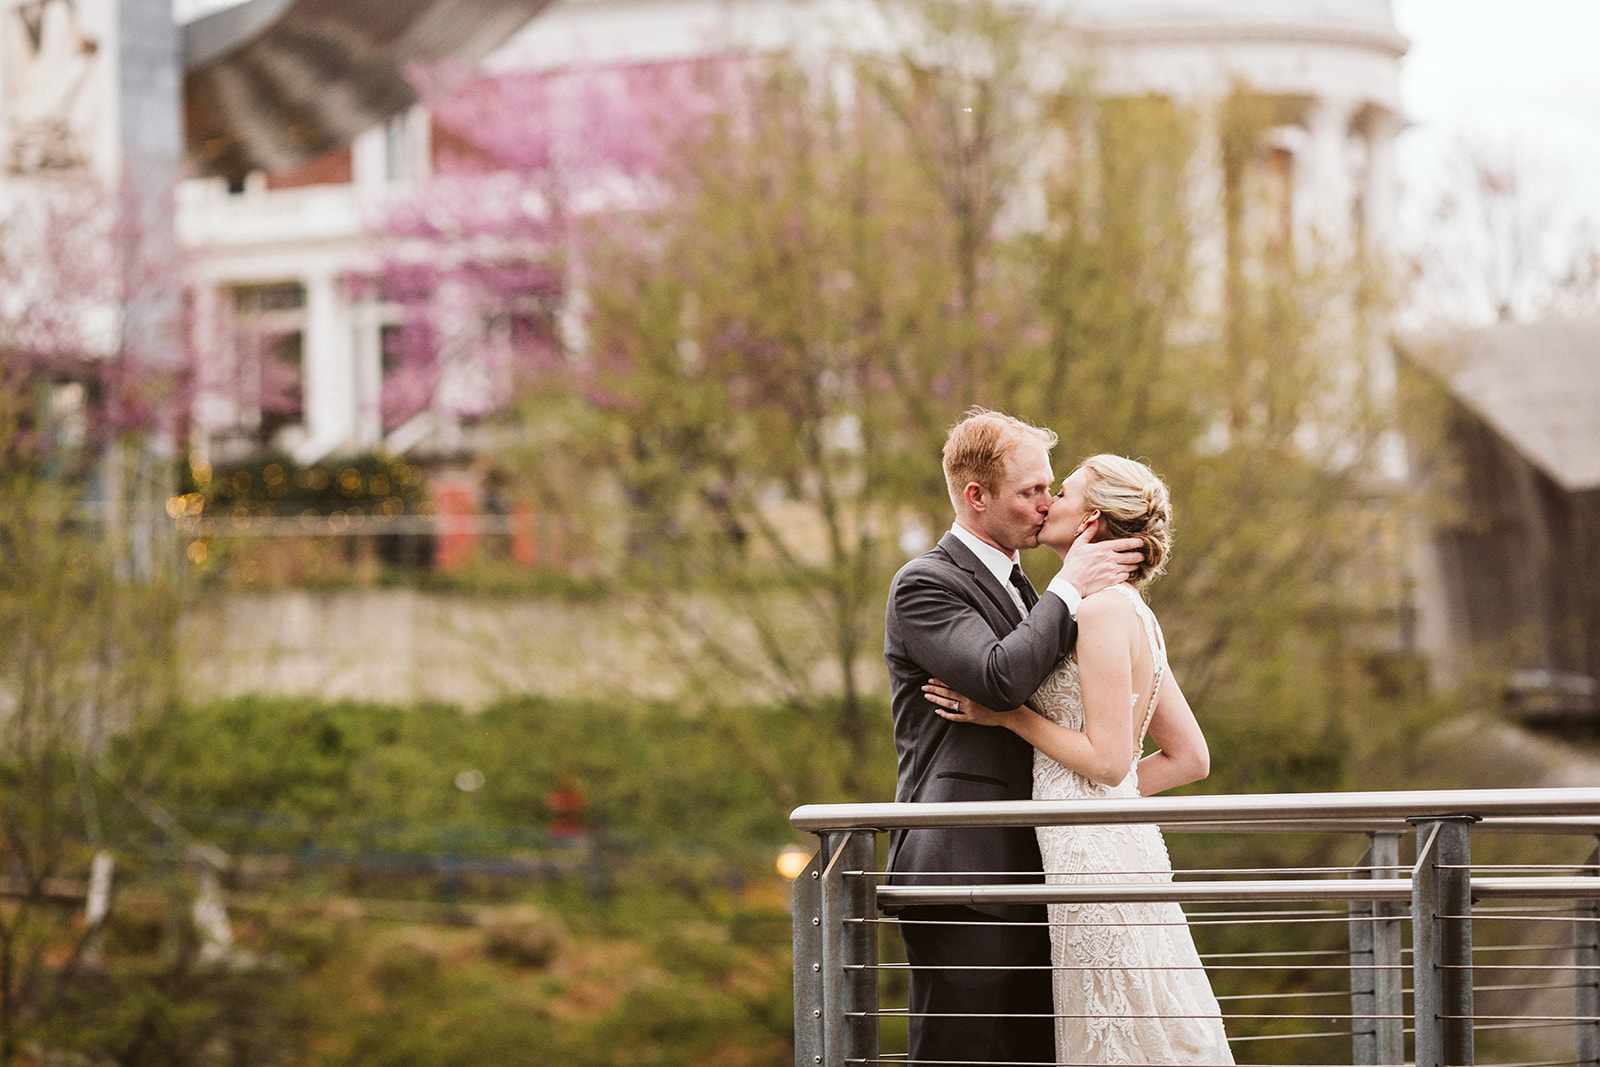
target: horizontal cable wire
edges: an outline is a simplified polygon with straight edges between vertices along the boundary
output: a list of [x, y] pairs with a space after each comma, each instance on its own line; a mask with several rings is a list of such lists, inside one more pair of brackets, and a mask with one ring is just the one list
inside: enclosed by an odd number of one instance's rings
[[[907, 1019], [912, 1018], [962, 1019], [1033, 1019], [1080, 1020], [1104, 1018], [1101, 1013], [1047, 1013], [913, 1012], [908, 1009], [879, 1009], [871, 1011], [846, 1011], [841, 1014], [847, 1018]], [[1324, 1013], [1254, 1014], [1247, 1013], [1229, 1014], [1164, 1014], [1118, 1015], [1118, 1019], [1152, 1021], [1187, 1019], [1220, 1020], [1226, 1021], [1290, 1019], [1303, 1021], [1322, 1020], [1333, 1022], [1357, 1019], [1410, 1019], [1405, 1015], [1353, 1015]]]
[[[1182, 874], [1212, 877], [1223, 875], [1296, 875], [1325, 874], [1346, 877], [1364, 872], [1396, 872], [1402, 876], [1409, 876], [1411, 868], [1381, 868], [1330, 866], [1293, 867], [1182, 868], [1150, 870], [1118, 871], [1118, 877], [1158, 877], [1165, 880], [1170, 876], [1179, 881]], [[1077, 871], [1003, 870], [990, 869], [965, 871], [919, 869], [875, 870], [852, 869], [841, 872], [846, 877], [900, 878], [911, 877], [939, 877], [952, 878], [966, 876], [988, 879], [1014, 878], [1037, 881], [1041, 873], [1047, 877], [1081, 878], [1090, 876]], [[1097, 878], [1105, 877], [1096, 873]]]
[[1256, 1043], [1279, 1040], [1283, 1041], [1319, 1038], [1352, 1037], [1355, 1031], [1345, 1030], [1337, 1031], [1323, 1031], [1276, 1034], [1243, 1035], [1239, 1036], [1229, 1035], [1228, 1040], [1230, 1044]]
[[1251, 909], [1220, 909], [1204, 908], [1189, 914], [1192, 923], [1196, 917], [1212, 919], [1234, 917], [1269, 916], [1275, 919], [1279, 917], [1346, 917], [1348, 912], [1330, 908], [1292, 907], [1269, 907], [1264, 906]]
[[[1040, 1067], [1036, 1061], [953, 1060], [908, 1059], [905, 1054], [884, 1054], [874, 1058], [848, 1057], [841, 1062], [852, 1065], [858, 1064], [867, 1065], [886, 1064], [934, 1067], [949, 1065], [953, 1067]], [[1054, 1067], [1096, 1067], [1091, 1064], [1078, 1064], [1054, 1060]], [[1333, 1067], [1333, 1065], [1297, 1065], [1297, 1067]], [[1197, 1067], [1225, 1067], [1225, 1065], [1197, 1065]]]
[[[959, 971], [1032, 972], [1048, 971], [1057, 972], [1116, 971], [1164, 972], [1191, 972], [1211, 970], [1250, 970], [1258, 968], [1183, 966], [1161, 965], [1154, 964], [1138, 966], [1112, 963], [1102, 964], [937, 964], [881, 963], [877, 964], [846, 964], [842, 969], [849, 971], [894, 970], [923, 973]], [[1259, 968], [1265, 970], [1274, 968]]]
[[1462, 971], [1480, 970], [1497, 971], [1555, 971], [1591, 973], [1600, 972], [1600, 966], [1593, 965], [1517, 963], [1491, 964], [1480, 963], [1475, 965], [1447, 964], [1435, 964], [1436, 969]]
[[[1284, 970], [1282, 966], [1242, 964], [1224, 964], [1193, 967], [1189, 966], [1156, 965], [1140, 966], [1116, 963], [1090, 964], [915, 964], [897, 962], [870, 964], [844, 964], [841, 969], [854, 972], [878, 971], [937, 972], [955, 971], [1038, 972], [1044, 971], [1077, 973], [1094, 971], [1187, 972], [1202, 971], [1240, 973], [1275, 972]], [[1341, 972], [1353, 970], [1409, 972], [1411, 967], [1403, 965], [1376, 965], [1331, 964], [1322, 966], [1320, 970]]]
[[1215, 999], [1219, 1002], [1285, 1000], [1338, 997], [1347, 998], [1352, 994], [1347, 990], [1303, 990], [1301, 991], [1279, 992], [1273, 991], [1254, 993], [1226, 994], [1215, 995]]
[[1343, 957], [1348, 955], [1347, 951], [1330, 949], [1294, 950], [1223, 953], [1215, 953], [1203, 955], [1204, 959], [1286, 958], [1308, 959], [1322, 957]]
[[[1237, 919], [1222, 919], [1190, 918], [1186, 921], [1155, 921], [1126, 923], [1122, 922], [1111, 923], [1077, 920], [1053, 923], [1047, 920], [1005, 919], [974, 920], [937, 918], [925, 919], [900, 915], [881, 917], [860, 917], [843, 920], [854, 924], [965, 926], [1057, 927], [1072, 927], [1129, 926], [1148, 927], [1214, 925], [1276, 925], [1285, 921], [1272, 912], [1262, 912], [1242, 923]], [[1286, 920], [1292, 922], [1399, 922], [1406, 921], [1399, 917], [1354, 916], [1330, 914], [1314, 920], [1299, 919]], [[1149, 902], [1113, 902], [1120, 904], [1132, 903], [1141, 905]]]
[[[1549, 872], [1558, 872], [1575, 875], [1593, 875], [1600, 876], [1600, 866], [1589, 864], [1546, 864], [1521, 863], [1517, 864], [1474, 864], [1466, 868], [1479, 872], [1502, 873], [1520, 871]], [[1448, 869], [1462, 869], [1456, 866]]]
[[1458, 1020], [1470, 1017], [1477, 1024], [1488, 1023], [1502, 1025], [1542, 1024], [1563, 1025], [1592, 1023], [1600, 1020], [1593, 1016], [1579, 1016], [1549, 1015], [1534, 1016], [1530, 1015], [1491, 1015], [1475, 1014], [1471, 1016], [1456, 1016], [1442, 1015], [1438, 1017]]

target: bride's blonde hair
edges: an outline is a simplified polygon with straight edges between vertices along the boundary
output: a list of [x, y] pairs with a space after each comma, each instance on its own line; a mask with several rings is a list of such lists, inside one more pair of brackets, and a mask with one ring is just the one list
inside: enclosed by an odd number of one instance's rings
[[1080, 467], [1086, 471], [1085, 504], [1090, 511], [1099, 511], [1101, 518], [1097, 540], [1137, 537], [1143, 541], [1145, 558], [1127, 581], [1136, 587], [1141, 587], [1163, 572], [1171, 546], [1171, 504], [1167, 486], [1150, 468], [1134, 460], [1110, 454], [1099, 454], [1084, 460]]

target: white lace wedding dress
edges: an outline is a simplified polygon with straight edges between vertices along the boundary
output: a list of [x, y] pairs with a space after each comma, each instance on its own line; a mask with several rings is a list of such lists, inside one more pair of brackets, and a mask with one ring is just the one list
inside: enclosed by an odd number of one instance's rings
[[[1176, 903], [1089, 903], [1049, 905], [1057, 1059], [1059, 1064], [1233, 1064], [1218, 1005], [1196, 951], [1184, 914]], [[1153, 825], [1086, 825], [1038, 828], [1038, 839], [1049, 883], [1076, 884], [1109, 881], [1133, 875], [1151, 881], [1171, 881], [1171, 864], [1160, 830]], [[1033, 786], [1034, 798], [1138, 797], [1136, 745], [1133, 770], [1116, 788], [1099, 785], [1035, 751]], [[1075, 656], [1066, 658], [1042, 683], [1029, 704], [1041, 714], [1073, 730], [1084, 729], [1083, 700]], [[1166, 667], [1166, 653], [1154, 615], [1133, 588], [1121, 587], [1135, 603], [1153, 654], [1154, 671], [1150, 698], [1131, 697], [1134, 713], [1142, 716], [1141, 744]]]

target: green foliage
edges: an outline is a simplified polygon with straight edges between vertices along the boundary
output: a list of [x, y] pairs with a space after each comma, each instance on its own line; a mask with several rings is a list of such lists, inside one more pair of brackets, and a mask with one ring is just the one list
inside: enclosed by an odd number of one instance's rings
[[[191, 707], [150, 746], [164, 770], [154, 795], [191, 829], [241, 855], [293, 846], [309, 833], [322, 845], [359, 844], [375, 825], [407, 847], [432, 851], [446, 846], [511, 852], [552, 844], [545, 836], [518, 837], [506, 831], [549, 827], [552, 793], [565, 779], [584, 789], [590, 819], [605, 826], [610, 888], [602, 897], [578, 874], [546, 885], [472, 886], [449, 912], [462, 926], [381, 923], [360, 916], [360, 904], [314, 875], [271, 888], [272, 911], [246, 925], [252, 949], [295, 976], [304, 1001], [264, 1002], [280, 1025], [293, 1021], [311, 1064], [499, 1062], [537, 1048], [549, 1063], [777, 1062], [790, 1053], [789, 922], [770, 864], [778, 846], [791, 840], [786, 793], [815, 802], [849, 797], [836, 773], [848, 750], [827, 725], [780, 707], [694, 709], [536, 700], [508, 701], [471, 716], [447, 706], [394, 707], [255, 698]], [[1320, 743], [1287, 719], [1220, 721], [1211, 730], [1217, 790], [1336, 788], [1348, 781], [1355, 749]], [[1353, 863], [1348, 843], [1281, 835], [1249, 839], [1173, 835], [1176, 865], [1217, 869]], [[1285, 951], [1337, 949], [1343, 926], [1285, 923], [1272, 947]], [[1259, 930], [1225, 922], [1196, 928], [1205, 951], [1260, 951]], [[886, 710], [881, 707], [870, 769], [876, 797], [888, 797], [894, 773]], [[247, 804], [287, 818], [248, 825], [204, 821], [203, 812]], [[1298, 973], [1287, 965], [1282, 991], [1322, 989], [1339, 976], [1308, 965]], [[1220, 992], [1260, 992], [1260, 974], [1218, 972]], [[379, 887], [349, 883], [348, 892], [417, 893], [416, 878]], [[456, 772], [480, 769], [483, 787], [466, 795], [452, 784]], [[904, 993], [890, 972], [885, 1004]], [[1261, 1013], [1283, 1012], [1283, 1002], [1263, 1001]], [[507, 891], [517, 903], [485, 906]], [[899, 952], [890, 934], [885, 959]]]
[[350, 952], [311, 978], [314, 985], [333, 993], [311, 1025], [322, 1034], [311, 1062], [319, 1065], [374, 1064], [443, 1067], [502, 1062], [599, 1065], [621, 1062], [673, 1065], [712, 1062], [781, 1062], [789, 1053], [786, 959], [732, 945], [719, 927], [696, 926], [697, 955], [682, 956], [687, 938], [665, 938], [658, 944], [583, 937], [565, 942], [561, 953], [562, 978], [509, 969], [463, 947], [471, 932], [367, 929], [371, 952]]
[[[606, 828], [609, 893], [600, 898], [579, 874], [542, 887], [510, 889], [521, 904], [480, 909], [501, 890], [480, 886], [455, 913], [471, 925], [459, 929], [385, 925], [319, 912], [314, 898], [262, 925], [262, 950], [296, 969], [313, 1008], [299, 1019], [320, 1064], [462, 1062], [536, 1046], [551, 1063], [645, 1062], [667, 1064], [782, 1060], [789, 1039], [788, 922], [777, 887], [759, 904], [740, 904], [746, 889], [770, 883], [775, 849], [793, 838], [786, 815], [793, 802], [848, 799], [837, 772], [849, 751], [828, 725], [781, 707], [683, 709], [663, 706], [514, 699], [469, 716], [449, 706], [398, 707], [253, 698], [193, 707], [164, 732], [158, 798], [181, 817], [244, 805], [288, 817], [282, 824], [187, 823], [240, 855], [295, 846], [308, 834], [325, 846], [360, 845], [374, 826], [388, 828], [386, 842], [426, 851], [449, 847], [511, 852], [552, 842], [506, 831], [549, 828], [552, 793], [566, 780], [586, 793], [588, 820]], [[1357, 750], [1305, 732], [1289, 717], [1239, 717], [1209, 725], [1216, 769], [1207, 787], [1221, 791], [1337, 789], [1348, 783]], [[1179, 837], [1171, 844], [1179, 867], [1252, 868], [1268, 863], [1312, 866], [1355, 862], [1339, 842], [1275, 835], [1257, 839]], [[893, 768], [886, 709], [878, 706], [870, 773], [875, 797], [890, 796]], [[1334, 947], [1343, 927], [1287, 923], [1276, 949], [1310, 951]], [[1260, 951], [1255, 931], [1227, 924], [1196, 928], [1206, 951]], [[1260, 991], [1259, 975], [1223, 973], [1217, 983], [1223, 992]], [[465, 795], [452, 782], [463, 768], [482, 771], [483, 787]], [[1305, 989], [1323, 989], [1326, 976], [1306, 969]], [[377, 889], [385, 895], [417, 891], [414, 881]], [[300, 891], [285, 883], [274, 895], [290, 899]]]
[[[553, 819], [552, 797], [564, 782], [584, 794], [587, 819], [619, 838], [643, 843], [686, 842], [735, 853], [788, 841], [787, 804], [842, 799], [843, 752], [827, 727], [781, 707], [684, 712], [659, 705], [603, 705], [528, 698], [505, 702], [470, 716], [449, 705], [399, 707], [251, 697], [191, 708], [147, 744], [159, 747], [160, 778], [151, 786], [160, 803], [173, 812], [252, 813], [264, 817], [197, 824], [216, 843], [230, 849], [272, 843], [284, 848], [306, 833], [328, 847], [357, 843], [379, 828], [391, 844], [406, 842], [396, 824], [488, 830], [546, 830]], [[886, 709], [875, 704], [873, 761], [867, 772], [881, 798], [892, 794], [893, 761]], [[479, 770], [484, 784], [470, 793], [457, 788], [458, 773]], [[754, 759], [747, 748], [760, 739]]]
[[537, 968], [548, 967], [559, 954], [565, 937], [558, 924], [534, 912], [525, 912], [498, 915], [485, 925], [484, 948], [489, 956], [517, 966]]
[[[151, 467], [137, 440], [94, 441], [96, 447], [34, 448], [30, 392], [0, 391], [0, 555], [0, 655], [0, 867], [8, 882], [0, 913], [0, 1064], [62, 1062], [181, 1065], [285, 1062], [294, 1052], [298, 1032], [292, 975], [272, 967], [225, 968], [201, 963], [187, 923], [170, 921], [183, 913], [189, 887], [159, 874], [149, 884], [165, 916], [126, 902], [97, 930], [85, 930], [81, 902], [62, 900], [60, 886], [83, 878], [95, 853], [116, 857], [112, 842], [150, 832], [149, 812], [128, 804], [148, 777], [150, 745], [180, 701], [176, 624], [185, 597], [155, 552], [142, 559], [122, 508], [89, 507], [92, 471], [115, 501], [125, 478], [134, 484], [133, 498], [147, 502], [161, 486], [145, 483]], [[0, 352], [0, 377], [10, 386], [10, 352]], [[116, 865], [118, 885], [138, 864]], [[106, 758], [115, 740], [119, 756]]]
[[175, 964], [132, 963], [74, 976], [63, 982], [38, 1037], [46, 1048], [85, 1056], [89, 1062], [116, 1064], [120, 1067], [207, 1067], [214, 1065], [270, 1065], [296, 1062], [307, 1003], [293, 973], [276, 967], [241, 970], [197, 965], [191, 957]]
[[[570, 782], [586, 794], [585, 823], [603, 836], [610, 891], [599, 897], [581, 869], [547, 886], [518, 879], [500, 887], [469, 880], [448, 891], [451, 907], [426, 906], [452, 925], [377, 922], [349, 892], [393, 896], [447, 892], [426, 878], [333, 883], [317, 872], [261, 883], [229, 907], [244, 964], [196, 991], [205, 969], [195, 966], [185, 915], [119, 905], [106, 939], [104, 976], [73, 986], [51, 1015], [51, 1046], [138, 1063], [302, 1062], [309, 1065], [515, 1062], [608, 1063], [776, 1062], [788, 1054], [791, 1021], [786, 889], [771, 867], [779, 846], [795, 840], [772, 782], [781, 776], [785, 793], [840, 800], [837, 738], [786, 708], [738, 709], [750, 729], [769, 737], [782, 761], [763, 768], [744, 758], [747, 733], [731, 727], [735, 712], [517, 699], [470, 716], [446, 706], [395, 707], [252, 698], [188, 708], [153, 732], [120, 737], [111, 761], [139, 751], [153, 768], [142, 804], [172, 814], [177, 833], [220, 845], [240, 859], [304, 847], [385, 848], [547, 855], [566, 847], [548, 834], [554, 790]], [[134, 902], [171, 877], [166, 851], [141, 851], [130, 826], [120, 870]], [[874, 757], [878, 784], [887, 791], [892, 768], [886, 721]], [[482, 772], [482, 787], [463, 793], [454, 777], [468, 768]], [[219, 1041], [195, 1046], [195, 1028], [210, 1028]], [[107, 999], [91, 1013], [87, 1006], [91, 987]], [[142, 1025], [146, 1043], [125, 1053]]]
[[186, 549], [193, 576], [206, 578], [208, 584], [235, 583], [250, 586], [293, 584], [372, 584], [384, 575], [383, 562], [415, 566], [431, 556], [431, 539], [413, 528], [397, 527], [396, 520], [430, 511], [428, 489], [422, 468], [376, 451], [337, 458], [325, 464], [299, 465], [284, 453], [266, 453], [246, 460], [214, 466], [197, 457], [180, 466], [179, 493], [167, 502], [167, 510], [177, 519], [179, 532], [190, 539]]
[[182, 470], [184, 515], [203, 518], [228, 517], [360, 514], [376, 517], [418, 513], [425, 510], [427, 497], [423, 469], [380, 453], [370, 452], [346, 456], [328, 464], [298, 465], [286, 454], [269, 453], [230, 464], [185, 464]]
[[[151, 728], [175, 705], [178, 688], [174, 628], [180, 601], [177, 590], [159, 580], [135, 581], [127, 577], [128, 561], [112, 532], [82, 518], [81, 486], [66, 478], [42, 478], [39, 468], [23, 464], [0, 472], [0, 629], [7, 637], [0, 645], [0, 864], [12, 886], [0, 913], [0, 1064], [14, 1064], [25, 1044], [38, 1040], [63, 987], [84, 963], [84, 945], [46, 888], [51, 881], [77, 876], [106, 838], [107, 796], [129, 780], [109, 770], [100, 759], [111, 735], [133, 726]], [[136, 774], [142, 753], [130, 748], [126, 766]], [[7, 414], [0, 411], [0, 437], [9, 441]]]

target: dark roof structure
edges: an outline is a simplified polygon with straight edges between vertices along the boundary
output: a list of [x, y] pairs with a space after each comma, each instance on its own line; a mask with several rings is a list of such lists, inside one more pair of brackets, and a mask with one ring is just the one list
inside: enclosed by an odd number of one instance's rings
[[1490, 327], [1403, 343], [1401, 347], [1414, 362], [1443, 379], [1454, 397], [1565, 491], [1577, 493], [1600, 488], [1600, 318], [1523, 323], [1500, 323]]
[[248, 0], [182, 26], [184, 61], [184, 103], [187, 152], [198, 173], [239, 179], [252, 170], [280, 171], [297, 167], [338, 146], [415, 102], [415, 92], [405, 76], [408, 66], [450, 59], [470, 64], [492, 51], [535, 16], [551, 0]]

